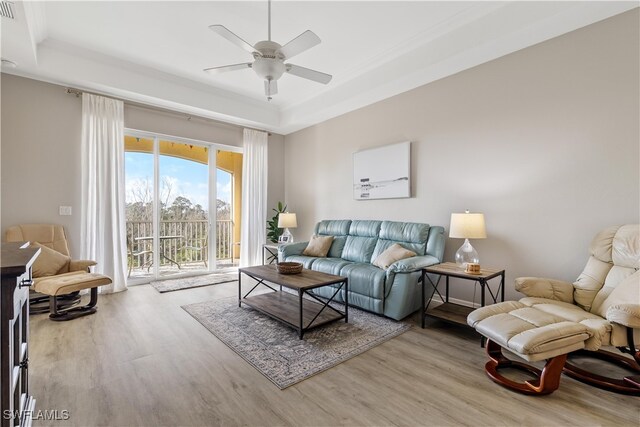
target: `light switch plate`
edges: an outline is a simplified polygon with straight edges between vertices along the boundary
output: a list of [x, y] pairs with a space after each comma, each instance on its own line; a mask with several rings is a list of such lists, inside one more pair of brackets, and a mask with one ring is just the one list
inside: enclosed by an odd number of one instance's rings
[[59, 215], [64, 216], [71, 216], [72, 214], [72, 207], [70, 206], [60, 206], [59, 209]]

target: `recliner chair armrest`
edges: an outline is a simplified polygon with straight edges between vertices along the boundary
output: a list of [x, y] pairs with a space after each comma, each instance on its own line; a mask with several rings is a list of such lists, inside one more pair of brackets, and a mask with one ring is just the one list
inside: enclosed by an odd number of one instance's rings
[[287, 257], [294, 255], [301, 255], [304, 250], [307, 246], [309, 242], [308, 241], [304, 242], [300, 242], [280, 245], [278, 248], [279, 260], [283, 260]]
[[422, 256], [416, 256], [404, 259], [397, 261], [389, 266], [387, 273], [408, 273], [418, 271], [425, 267], [440, 263], [439, 259], [433, 256], [427, 255]]
[[573, 294], [574, 288], [572, 284], [564, 281], [544, 278], [530, 277], [521, 277], [515, 279], [515, 289], [520, 292], [530, 297], [536, 297], [556, 300], [569, 303], [573, 303]]
[[88, 271], [91, 266], [97, 265], [97, 262], [92, 260], [71, 260], [69, 263], [69, 272], [80, 271]]
[[619, 305], [614, 305], [608, 308], [606, 315], [607, 320], [630, 328], [640, 328], [640, 305], [636, 304], [617, 304]]

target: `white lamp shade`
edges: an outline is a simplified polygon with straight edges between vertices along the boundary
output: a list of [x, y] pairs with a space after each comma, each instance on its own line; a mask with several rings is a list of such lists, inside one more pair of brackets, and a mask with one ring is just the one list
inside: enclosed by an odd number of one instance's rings
[[294, 213], [290, 213], [286, 212], [288, 213], [280, 213], [278, 217], [278, 228], [295, 228], [297, 227], [297, 223], [296, 214]]
[[452, 213], [451, 217], [449, 237], [454, 238], [477, 239], [486, 238], [486, 232], [484, 216], [482, 213]]

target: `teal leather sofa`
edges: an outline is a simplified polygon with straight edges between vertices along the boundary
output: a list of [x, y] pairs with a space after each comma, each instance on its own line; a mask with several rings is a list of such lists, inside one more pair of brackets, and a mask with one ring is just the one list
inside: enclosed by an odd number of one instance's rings
[[[279, 246], [279, 261], [300, 262], [307, 269], [348, 277], [349, 281], [349, 305], [354, 306], [398, 320], [402, 319], [421, 307], [421, 286], [419, 282], [422, 268], [442, 262], [445, 243], [444, 228], [421, 223], [363, 220], [323, 220], [316, 224], [314, 235], [334, 235], [334, 240], [326, 258], [312, 257], [301, 255], [309, 242], [301, 242]], [[377, 256], [394, 243], [398, 243], [419, 255], [398, 261], [390, 266], [386, 271], [371, 264]], [[333, 285], [313, 290], [317, 295], [328, 298], [332, 296], [336, 289]], [[344, 302], [344, 290], [334, 297], [339, 302]]]

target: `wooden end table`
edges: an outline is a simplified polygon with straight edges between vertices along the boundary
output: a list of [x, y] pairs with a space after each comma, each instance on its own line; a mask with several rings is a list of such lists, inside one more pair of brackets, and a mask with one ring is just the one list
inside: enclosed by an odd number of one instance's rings
[[[348, 323], [348, 278], [305, 269], [301, 273], [287, 275], [278, 273], [275, 265], [264, 265], [259, 266], [240, 268], [238, 272], [238, 307], [243, 303], [297, 330], [300, 339], [303, 339], [304, 332], [331, 322], [343, 319]], [[334, 284], [339, 285], [331, 297], [324, 302], [308, 291], [317, 288]], [[258, 282], [242, 297], [242, 278], [243, 273]], [[344, 294], [344, 313], [329, 305], [341, 290]], [[271, 292], [249, 296], [259, 285], [263, 285], [272, 290]], [[293, 290], [297, 293], [283, 292], [282, 287]], [[265, 282], [280, 286], [279, 291]], [[305, 294], [310, 298], [304, 298]]]
[[[452, 277], [473, 281], [479, 283], [481, 287], [481, 307], [485, 306], [485, 293], [488, 291], [494, 304], [498, 302], [498, 297], [504, 302], [505, 288], [505, 269], [499, 270], [487, 268], [482, 268], [479, 274], [473, 274], [467, 273], [455, 263], [448, 262], [431, 266], [422, 269], [422, 304], [421, 325], [424, 329], [426, 316], [428, 316], [449, 322], [461, 325], [467, 325], [467, 316], [475, 309], [473, 308], [449, 302], [449, 279]], [[444, 299], [438, 289], [438, 285], [442, 276], [447, 280]], [[494, 294], [488, 282], [490, 280], [500, 277], [500, 283]], [[430, 309], [430, 305], [436, 292], [443, 303]], [[426, 299], [426, 289], [427, 280], [433, 289], [428, 299]], [[438, 279], [434, 285], [429, 274], [434, 274], [439, 275]]]

